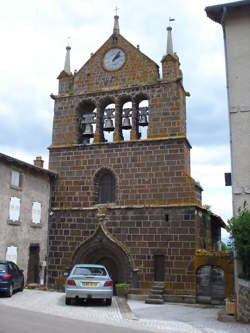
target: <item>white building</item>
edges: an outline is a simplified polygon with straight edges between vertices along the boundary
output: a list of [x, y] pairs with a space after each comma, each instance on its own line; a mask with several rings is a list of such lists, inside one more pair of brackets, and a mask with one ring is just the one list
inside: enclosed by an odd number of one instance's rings
[[[225, 51], [226, 72], [227, 76], [228, 104], [230, 127], [231, 159], [232, 169], [232, 184], [233, 214], [237, 215], [239, 207], [243, 207], [245, 201], [247, 204], [247, 208], [250, 209], [250, 0], [236, 2], [207, 7], [206, 11], [209, 18], [222, 25], [223, 31]], [[237, 294], [237, 318], [245, 322], [250, 323], [250, 281], [243, 280], [238, 278], [238, 274], [241, 270], [240, 266], [236, 265], [237, 261], [235, 259], [235, 290]]]
[[224, 38], [228, 96], [228, 103], [230, 127], [231, 152], [232, 176], [233, 214], [237, 214], [239, 207], [243, 207], [244, 201], [246, 201], [250, 210], [250, 0], [235, 2], [208, 7], [205, 9], [209, 18], [222, 25]]
[[48, 213], [50, 205], [51, 182], [55, 176], [53, 172], [43, 169], [43, 162], [40, 156], [34, 161], [34, 165], [29, 164], [4, 154], [0, 153], [0, 223], [1, 227], [0, 238], [0, 259], [14, 261], [20, 269], [24, 269], [25, 283], [31, 283], [44, 284], [44, 278], [46, 270], [48, 247]]

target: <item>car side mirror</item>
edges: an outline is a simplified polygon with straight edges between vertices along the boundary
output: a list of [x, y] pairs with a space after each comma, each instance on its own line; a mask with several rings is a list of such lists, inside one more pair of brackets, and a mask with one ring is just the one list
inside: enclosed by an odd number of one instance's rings
[[66, 279], [69, 275], [69, 273], [68, 272], [64, 272], [64, 276]]
[[25, 271], [23, 269], [19, 269], [19, 272], [22, 273]]

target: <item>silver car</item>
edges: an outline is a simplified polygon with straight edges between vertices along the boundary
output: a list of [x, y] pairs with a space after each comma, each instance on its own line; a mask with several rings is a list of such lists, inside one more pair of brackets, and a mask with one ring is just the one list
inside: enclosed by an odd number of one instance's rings
[[68, 276], [66, 280], [65, 289], [65, 304], [70, 306], [72, 299], [102, 299], [106, 301], [106, 305], [111, 305], [112, 301], [113, 291], [113, 282], [108, 272], [105, 267], [101, 265], [83, 264], [78, 264], [73, 267], [71, 272]]

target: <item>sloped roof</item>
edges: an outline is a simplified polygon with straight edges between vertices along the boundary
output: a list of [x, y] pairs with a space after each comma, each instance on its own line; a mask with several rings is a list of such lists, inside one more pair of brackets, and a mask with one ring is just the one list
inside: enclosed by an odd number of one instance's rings
[[205, 8], [206, 13], [209, 18], [216, 22], [221, 23], [222, 15], [223, 17], [223, 12], [224, 8], [231, 10], [236, 9], [247, 6], [250, 6], [250, 0], [243, 0], [245, 1], [240, 1], [228, 3], [221, 4], [219, 5], [209, 6]]
[[17, 165], [21, 167], [24, 167], [32, 170], [36, 172], [38, 172], [42, 174], [48, 175], [50, 177], [56, 177], [57, 174], [55, 172], [42, 168], [36, 166], [23, 161], [2, 153], [0, 153], [0, 160], [1, 160]]

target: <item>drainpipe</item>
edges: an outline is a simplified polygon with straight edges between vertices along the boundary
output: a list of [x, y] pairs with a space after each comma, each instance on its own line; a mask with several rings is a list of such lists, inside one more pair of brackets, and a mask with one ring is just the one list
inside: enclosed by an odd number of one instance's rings
[[47, 246], [47, 255], [45, 275], [46, 275], [45, 284], [45, 285], [48, 289], [48, 269], [50, 250], [50, 234], [52, 219], [53, 214], [52, 207], [52, 196], [54, 185], [54, 180], [55, 182], [54, 176], [50, 178], [50, 193], [49, 200], [48, 217], [48, 229]]
[[[227, 7], [223, 5], [223, 13], [221, 19], [221, 23], [223, 31], [224, 46], [225, 54], [226, 74], [226, 82], [227, 94], [228, 112], [229, 122], [230, 142], [230, 149], [231, 167], [232, 187], [232, 198], [233, 216], [236, 216], [234, 201], [234, 183], [233, 178], [234, 174], [233, 169], [232, 146], [232, 130], [231, 126], [230, 107], [229, 88], [228, 69], [228, 58], [227, 51], [226, 38], [225, 19], [227, 12]], [[235, 248], [233, 252], [234, 254], [234, 287], [236, 295], [238, 295], [238, 290], [237, 275], [238, 277], [237, 266], [236, 253]]]

